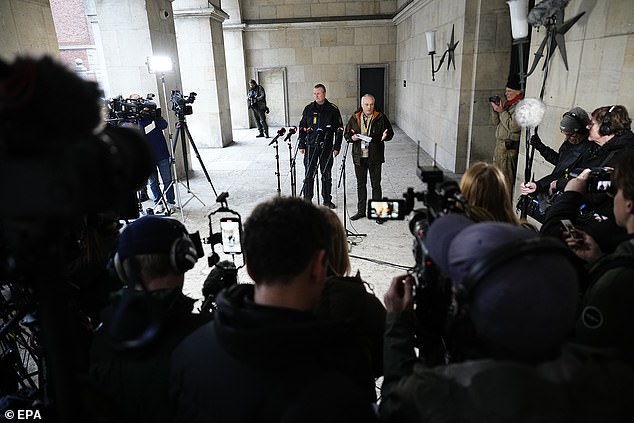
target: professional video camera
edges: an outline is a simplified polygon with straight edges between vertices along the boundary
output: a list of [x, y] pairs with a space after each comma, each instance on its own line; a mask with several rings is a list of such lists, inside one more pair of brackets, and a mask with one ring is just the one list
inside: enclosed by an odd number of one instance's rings
[[141, 119], [148, 119], [152, 120], [161, 116], [161, 110], [153, 100], [154, 94], [148, 94], [146, 99], [140, 98], [124, 98], [120, 95], [116, 97], [107, 100], [106, 103], [108, 110], [108, 121], [111, 122], [115, 121], [119, 122], [126, 121], [137, 121]]
[[172, 90], [171, 95], [172, 110], [179, 116], [191, 115], [193, 112], [192, 106], [190, 104], [194, 103], [197, 93], [193, 92], [190, 92], [189, 96], [185, 96], [178, 90]]
[[[415, 279], [415, 308], [418, 327], [416, 332], [418, 344], [421, 349], [421, 354], [431, 363], [441, 364], [446, 361], [446, 351], [442, 338], [447, 316], [451, 303], [452, 294], [449, 280], [443, 277], [429, 256], [425, 241], [428, 229], [435, 219], [447, 213], [458, 213], [469, 214], [467, 202], [461, 194], [458, 183], [452, 180], [446, 180], [443, 171], [434, 166], [430, 167], [417, 166], [417, 176], [427, 186], [422, 192], [416, 192], [411, 187], [402, 195], [406, 200], [386, 199], [379, 201], [370, 200], [368, 204], [368, 218], [401, 220], [410, 215], [409, 229], [414, 237], [413, 250], [415, 265], [408, 271]], [[414, 209], [415, 199], [424, 203], [422, 208]]]

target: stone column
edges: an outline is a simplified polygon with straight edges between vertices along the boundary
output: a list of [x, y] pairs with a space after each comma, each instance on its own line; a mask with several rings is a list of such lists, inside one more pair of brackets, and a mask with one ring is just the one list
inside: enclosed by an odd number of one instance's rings
[[193, 105], [194, 113], [186, 119], [197, 147], [224, 147], [233, 142], [230, 105], [222, 23], [228, 16], [222, 9], [207, 2], [190, 0], [176, 5], [182, 8], [174, 10], [176, 27], [178, 34], [178, 46], [181, 53], [181, 66], [183, 70], [183, 87], [188, 93], [194, 90], [198, 95], [196, 101]]

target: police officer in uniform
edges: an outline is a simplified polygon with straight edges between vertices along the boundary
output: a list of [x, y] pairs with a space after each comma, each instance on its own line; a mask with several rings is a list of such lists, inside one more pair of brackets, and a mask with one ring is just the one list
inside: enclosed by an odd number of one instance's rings
[[318, 164], [322, 183], [321, 192], [324, 205], [332, 209], [336, 207], [332, 200], [331, 192], [332, 182], [331, 170], [333, 165], [334, 159], [339, 153], [341, 147], [343, 132], [343, 124], [340, 112], [337, 106], [326, 99], [326, 87], [322, 84], [317, 84], [313, 89], [314, 101], [304, 108], [299, 126], [299, 152], [304, 155], [305, 178], [302, 190], [305, 199], [312, 201], [314, 180]]

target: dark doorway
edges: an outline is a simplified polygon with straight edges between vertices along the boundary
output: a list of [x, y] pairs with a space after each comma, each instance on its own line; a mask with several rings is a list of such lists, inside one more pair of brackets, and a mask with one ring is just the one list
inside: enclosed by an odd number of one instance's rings
[[358, 98], [365, 94], [372, 94], [375, 98], [375, 107], [382, 112], [387, 113], [387, 94], [386, 90], [387, 84], [387, 65], [372, 65], [368, 66], [361, 66], [358, 68], [359, 76], [359, 87]]

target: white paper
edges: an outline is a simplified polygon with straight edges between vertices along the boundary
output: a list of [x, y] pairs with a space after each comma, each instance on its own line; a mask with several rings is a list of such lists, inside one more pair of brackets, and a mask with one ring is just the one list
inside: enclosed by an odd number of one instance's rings
[[144, 127], [144, 131], [146, 135], [147, 134], [153, 130], [156, 126], [154, 121], [151, 122], [151, 123]]
[[373, 139], [371, 138], [373, 137], [365, 135], [361, 134], [357, 134], [357, 135], [360, 139], [364, 141], [369, 142]]

